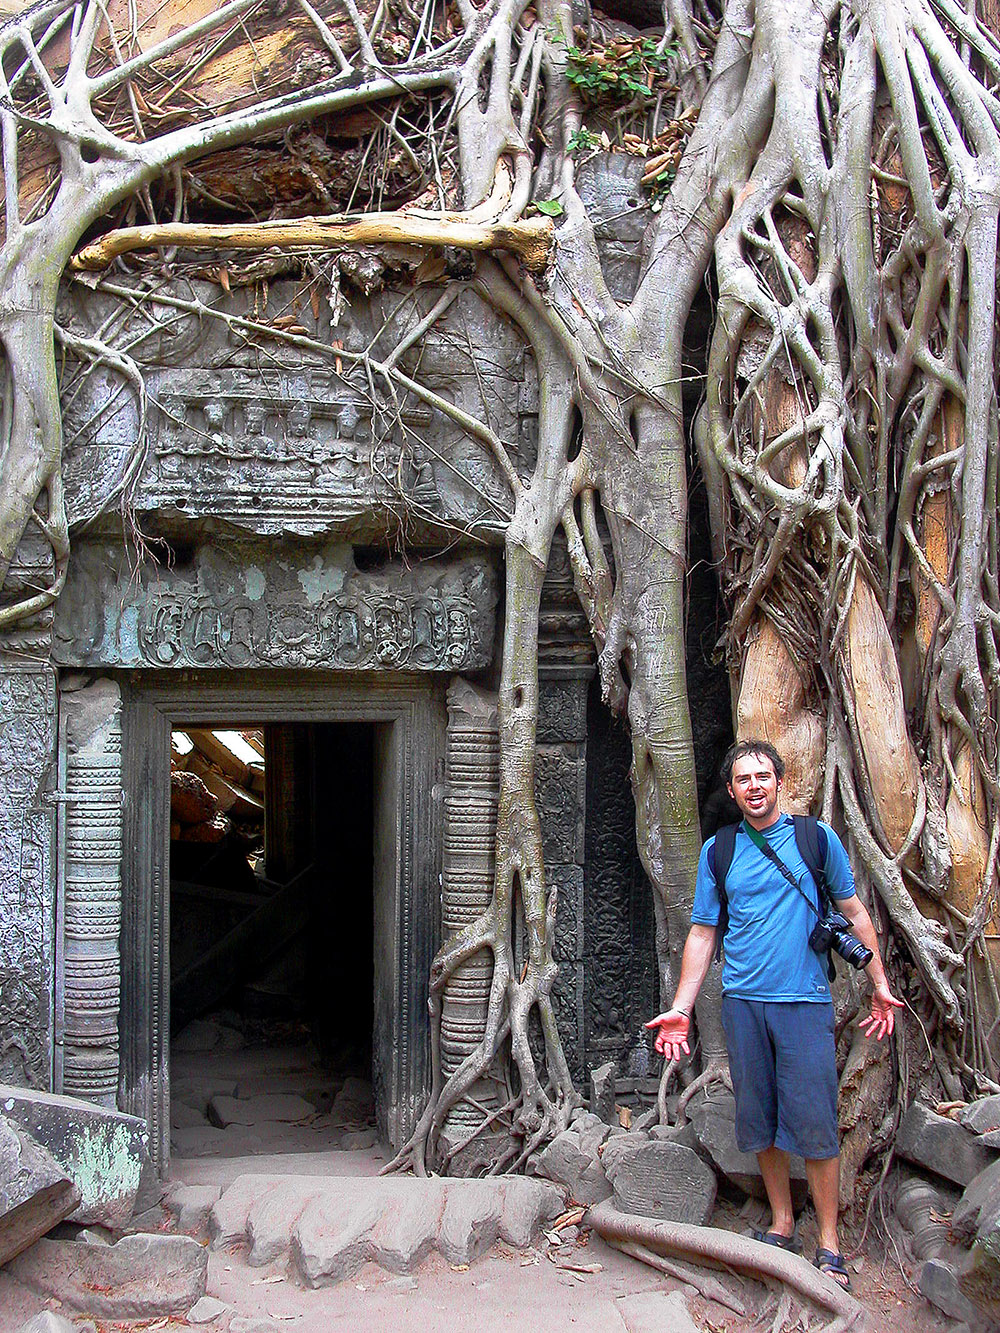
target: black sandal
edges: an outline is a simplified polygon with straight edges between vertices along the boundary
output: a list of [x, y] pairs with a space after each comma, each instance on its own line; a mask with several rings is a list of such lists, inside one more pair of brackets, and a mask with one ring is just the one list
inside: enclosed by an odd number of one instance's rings
[[771, 1231], [766, 1232], [758, 1231], [752, 1231], [752, 1239], [792, 1253], [799, 1253], [799, 1249], [794, 1235], [787, 1236]]
[[821, 1248], [816, 1251], [814, 1265], [819, 1271], [831, 1277], [843, 1291], [851, 1291], [851, 1280], [842, 1255], [825, 1249]]

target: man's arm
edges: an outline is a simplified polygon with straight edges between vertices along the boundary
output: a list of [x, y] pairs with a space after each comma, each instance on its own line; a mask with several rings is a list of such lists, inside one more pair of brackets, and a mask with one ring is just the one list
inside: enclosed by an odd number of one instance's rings
[[654, 1048], [670, 1060], [679, 1060], [682, 1053], [689, 1054], [688, 1040], [695, 1001], [711, 965], [715, 949], [716, 926], [692, 924], [683, 951], [680, 978], [671, 1008], [645, 1024], [646, 1028], [657, 1029]]
[[848, 898], [836, 900], [836, 906], [849, 921], [855, 934], [872, 953], [872, 959], [865, 969], [873, 985], [870, 1015], [859, 1023], [867, 1036], [875, 1036], [878, 1041], [884, 1036], [891, 1036], [894, 1029], [895, 1009], [903, 1006], [903, 1002], [895, 997], [890, 990], [880, 955], [877, 937], [870, 915], [856, 893]]

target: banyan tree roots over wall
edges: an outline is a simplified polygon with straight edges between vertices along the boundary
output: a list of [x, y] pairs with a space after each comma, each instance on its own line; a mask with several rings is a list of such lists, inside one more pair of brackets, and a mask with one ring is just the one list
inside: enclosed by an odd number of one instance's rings
[[[788, 755], [790, 807], [816, 810], [843, 828], [911, 1010], [892, 1060], [844, 1037], [845, 1188], [892, 1128], [892, 1111], [919, 1073], [951, 1095], [997, 1088], [998, 709], [1000, 622], [995, 302], [1000, 191], [1000, 57], [995, 0], [666, 0], [660, 18], [640, 0], [615, 0], [612, 17], [558, 0], [231, 0], [228, 4], [44, 0], [0, 28], [0, 120], [5, 190], [0, 275], [3, 388], [0, 518], [1, 627], [27, 644], [58, 598], [71, 548], [61, 483], [60, 372], [98, 365], [146, 408], [142, 377], [127, 345], [71, 335], [54, 321], [60, 284], [86, 280], [136, 305], [169, 279], [200, 272], [226, 287], [291, 272], [339, 302], [362, 254], [369, 290], [390, 263], [413, 287], [413, 317], [395, 348], [356, 352], [316, 345], [366, 386], [386, 423], [410, 395], [446, 412], [505, 479], [506, 615], [499, 696], [500, 796], [494, 897], [482, 917], [445, 941], [432, 969], [432, 1025], [450, 974], [482, 949], [493, 956], [493, 982], [483, 1043], [433, 1093], [401, 1164], [442, 1167], [440, 1132], [451, 1107], [498, 1059], [508, 1065], [510, 1097], [488, 1126], [506, 1133], [496, 1169], [515, 1168], [567, 1122], [576, 1102], [552, 1006], [554, 890], [547, 884], [533, 791], [539, 595], [553, 540], [562, 529], [598, 653], [604, 699], [629, 721], [639, 847], [655, 898], [661, 987], [669, 996], [692, 897], [700, 833], [684, 663], [687, 494], [693, 467], [707, 489], [738, 730], [770, 738]], [[525, 473], [490, 422], [422, 386], [412, 348], [433, 329], [464, 284], [520, 331], [538, 370], [538, 461]], [[595, 152], [641, 156], [646, 232], [638, 287], [629, 302], [613, 297], [575, 180]], [[725, 1077], [716, 992], [698, 1002], [701, 1078]], [[26, 532], [52, 548], [48, 586], [28, 587], [8, 575]], [[683, 338], [694, 301], [712, 302], [707, 353], [692, 366]], [[290, 326], [246, 319], [237, 330], [279, 357]], [[847, 982], [837, 999], [844, 1032], [861, 999]], [[703, 391], [695, 419], [685, 417], [685, 378]], [[147, 302], [150, 321], [167, 319], [168, 304]], [[515, 966], [515, 923], [527, 950]]]

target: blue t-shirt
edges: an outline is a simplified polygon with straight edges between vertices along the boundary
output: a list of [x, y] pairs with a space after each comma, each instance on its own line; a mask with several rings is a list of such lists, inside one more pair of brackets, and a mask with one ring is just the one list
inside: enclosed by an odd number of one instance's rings
[[[736, 835], [732, 861], [726, 875], [729, 922], [724, 942], [723, 993], [742, 998], [767, 1002], [830, 1001], [825, 955], [817, 955], [807, 943], [818, 916], [748, 836], [742, 823]], [[818, 890], [796, 843], [792, 817], [785, 815], [761, 833], [812, 901], [818, 904]], [[716, 926], [720, 916], [720, 900], [708, 854], [715, 841], [713, 836], [702, 846], [691, 923]], [[853, 896], [855, 890], [851, 867], [844, 847], [833, 830], [823, 823], [827, 846], [824, 869], [830, 894], [839, 900]]]

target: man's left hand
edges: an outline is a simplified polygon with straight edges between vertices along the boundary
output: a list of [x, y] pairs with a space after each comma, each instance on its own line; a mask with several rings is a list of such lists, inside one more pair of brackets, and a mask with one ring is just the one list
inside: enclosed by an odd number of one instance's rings
[[860, 1021], [859, 1025], [868, 1037], [874, 1036], [879, 1042], [883, 1037], [892, 1035], [895, 1023], [895, 1009], [903, 1007], [903, 1002], [892, 994], [886, 982], [875, 986], [872, 997], [870, 1015]]

